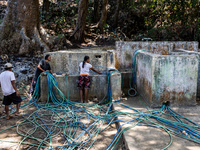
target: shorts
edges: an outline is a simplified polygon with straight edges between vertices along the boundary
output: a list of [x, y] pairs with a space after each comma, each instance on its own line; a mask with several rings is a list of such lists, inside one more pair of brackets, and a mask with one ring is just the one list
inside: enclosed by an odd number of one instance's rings
[[19, 98], [16, 94], [16, 92], [12, 94], [7, 96], [4, 96], [3, 103], [5, 105], [9, 105], [13, 102], [15, 104], [17, 104], [21, 102], [22, 100], [20, 96]]
[[85, 89], [83, 88], [87, 89], [90, 89], [90, 83], [91, 85], [90, 80], [90, 76], [79, 76], [78, 83], [78, 87], [81, 89]]

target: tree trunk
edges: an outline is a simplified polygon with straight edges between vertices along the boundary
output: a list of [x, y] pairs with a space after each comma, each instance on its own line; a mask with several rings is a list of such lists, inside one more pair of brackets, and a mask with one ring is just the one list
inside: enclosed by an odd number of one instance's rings
[[117, 0], [117, 6], [114, 17], [114, 27], [116, 28], [118, 24], [118, 18], [120, 9], [121, 3], [122, 0]]
[[127, 8], [127, 0], [123, 0], [123, 8]]
[[49, 0], [43, 0], [43, 8], [42, 6], [43, 13], [45, 10], [45, 14], [47, 12], [49, 12], [50, 3]]
[[72, 35], [71, 36], [71, 40], [75, 42], [80, 43], [84, 42], [84, 34], [86, 23], [86, 19], [88, 7], [88, 4], [89, 0], [82, 0], [79, 2], [78, 17], [76, 22], [76, 26], [74, 31]]
[[[132, 6], [133, 4], [133, 0], [129, 0], [129, 6]], [[147, 0], [147, 2], [148, 2], [148, 1]]]
[[108, 0], [103, 0], [103, 6], [102, 11], [101, 18], [98, 24], [98, 28], [99, 28], [101, 32], [103, 32], [104, 26], [106, 22], [107, 18], [108, 4]]
[[8, 1], [7, 10], [5, 16], [1, 25], [0, 26], [0, 53], [16, 53], [23, 54], [32, 53], [37, 50], [38, 52], [39, 50], [43, 52], [49, 51], [49, 48], [46, 43], [48, 42], [48, 38], [49, 38], [44, 29], [40, 27], [39, 4], [39, 0], [10, 0]]
[[94, 22], [97, 23], [99, 19], [99, 0], [94, 0]]

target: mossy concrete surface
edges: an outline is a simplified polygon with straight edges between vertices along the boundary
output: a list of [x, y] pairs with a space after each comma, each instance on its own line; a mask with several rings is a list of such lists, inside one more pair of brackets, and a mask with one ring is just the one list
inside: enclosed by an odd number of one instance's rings
[[[69, 96], [70, 101], [71, 100], [80, 100], [79, 90], [77, 86], [77, 84], [79, 73], [79, 65], [83, 60], [85, 56], [89, 56], [90, 58], [90, 62], [96, 70], [97, 70], [103, 73], [109, 72], [110, 68], [114, 68], [115, 60], [114, 52], [112, 49], [94, 48], [92, 49], [83, 49], [69, 50], [45, 53], [45, 55], [47, 54], [51, 55], [51, 59], [50, 63], [53, 73], [57, 73], [56, 78], [58, 85], [59, 89], [63, 92], [66, 97]], [[91, 87], [89, 91], [89, 95], [88, 96], [89, 100], [98, 99], [96, 100], [100, 101], [104, 98], [107, 98], [108, 94], [108, 80], [107, 75], [99, 75], [91, 71], [90, 73], [91, 81]], [[112, 74], [110, 79], [111, 91], [113, 98], [117, 100], [121, 97], [121, 74], [116, 72]], [[47, 80], [45, 76], [42, 76], [40, 81], [41, 85], [41, 97], [42, 101], [43, 101], [47, 100], [48, 96], [48, 89], [47, 84], [48, 86]], [[67, 74], [68, 76], [68, 84], [69, 94], [68, 96], [67, 93], [67, 84], [66, 75], [61, 75], [63, 74]]]
[[149, 41], [145, 42], [139, 41], [118, 41], [116, 42], [115, 59], [116, 57], [115, 67], [121, 71], [124, 71], [125, 69], [129, 69], [131, 68], [133, 53], [138, 49], [143, 49], [151, 53], [162, 55], [168, 55], [176, 49], [184, 49], [190, 51], [194, 51], [198, 52], [199, 49], [198, 48], [199, 43], [194, 41]]
[[199, 57], [195, 55], [159, 55], [146, 52], [140, 52], [137, 56], [137, 89], [140, 94], [147, 100], [152, 107], [158, 107], [162, 106], [163, 102], [170, 101], [172, 105], [180, 105], [184, 106], [191, 105], [196, 105], [197, 80], [198, 74], [198, 69]]
[[[66, 75], [56, 75], [55, 77], [58, 84], [59, 89], [62, 91], [66, 98], [69, 96], [69, 100], [74, 101], [80, 101], [79, 89], [77, 86], [78, 76], [74, 75], [74, 76], [71, 75], [67, 77]], [[90, 75], [91, 83], [91, 87], [89, 91], [89, 95], [88, 96], [89, 100], [93, 100], [98, 99], [96, 100], [100, 101], [104, 98], [107, 98], [108, 94], [108, 80], [106, 75], [92, 75], [91, 77]], [[121, 97], [121, 75], [118, 73], [113, 73], [110, 80], [111, 82], [111, 90], [113, 98], [117, 100]], [[45, 76], [41, 76], [40, 80], [41, 94], [41, 100], [43, 101], [47, 101], [48, 97], [48, 88], [47, 77]], [[67, 78], [68, 80], [68, 89], [67, 86]], [[69, 95], [67, 95], [67, 90], [70, 90], [68, 91]]]

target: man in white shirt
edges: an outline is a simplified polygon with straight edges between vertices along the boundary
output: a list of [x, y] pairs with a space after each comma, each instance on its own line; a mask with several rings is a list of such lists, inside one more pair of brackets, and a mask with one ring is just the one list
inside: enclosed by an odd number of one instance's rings
[[4, 97], [3, 102], [3, 103], [5, 106], [6, 115], [7, 115], [6, 119], [10, 119], [9, 112], [9, 105], [12, 103], [16, 104], [16, 111], [15, 115], [20, 115], [19, 110], [21, 104], [22, 98], [21, 100], [20, 94], [17, 89], [16, 86], [15, 81], [15, 77], [13, 71], [12, 73], [12, 68], [13, 68], [12, 64], [8, 63], [6, 63], [5, 66], [5, 71], [0, 74], [0, 86], [3, 92]]

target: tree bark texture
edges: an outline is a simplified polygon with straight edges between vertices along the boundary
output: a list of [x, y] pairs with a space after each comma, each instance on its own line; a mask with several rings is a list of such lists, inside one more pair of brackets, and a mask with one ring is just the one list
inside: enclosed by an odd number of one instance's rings
[[43, 5], [42, 10], [46, 12], [49, 12], [50, 3], [49, 0], [43, 0]]
[[99, 0], [94, 0], [94, 21], [96, 24], [99, 20]]
[[116, 28], [118, 24], [118, 18], [121, 4], [122, 0], [117, 0], [117, 5], [116, 10], [114, 16], [114, 27]]
[[101, 32], [103, 32], [104, 26], [106, 22], [107, 18], [108, 4], [108, 0], [103, 0], [103, 5], [102, 12], [100, 20], [98, 24], [98, 28], [99, 28]]
[[88, 4], [89, 0], [82, 0], [79, 2], [78, 17], [76, 22], [76, 26], [74, 31], [71, 37], [71, 40], [77, 42], [77, 43], [81, 43], [84, 42], [84, 34], [86, 23], [86, 19], [88, 7]]
[[35, 51], [40, 51], [44, 52], [49, 51], [49, 48], [46, 43], [48, 42], [49, 38], [48, 34], [46, 34], [45, 30], [40, 26], [39, 5], [39, 0], [9, 0], [8, 3], [7, 7], [6, 14], [1, 25], [0, 26], [0, 53], [16, 53], [23, 54], [32, 53]]

